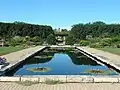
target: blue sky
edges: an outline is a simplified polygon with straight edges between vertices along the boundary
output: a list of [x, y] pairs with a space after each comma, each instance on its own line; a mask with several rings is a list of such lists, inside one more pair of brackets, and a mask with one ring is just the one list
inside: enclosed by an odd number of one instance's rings
[[107, 23], [119, 23], [120, 21], [120, 0], [0, 0], [0, 21], [3, 22], [10, 22], [19, 21], [31, 23], [40, 24], [45, 24], [50, 25], [54, 28], [68, 28], [72, 26], [74, 24], [80, 23], [84, 23], [96, 21], [103, 21]]

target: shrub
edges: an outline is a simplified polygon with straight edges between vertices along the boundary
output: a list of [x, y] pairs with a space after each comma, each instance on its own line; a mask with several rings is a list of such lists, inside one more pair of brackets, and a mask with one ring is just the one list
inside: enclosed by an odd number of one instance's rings
[[34, 45], [38, 46], [36, 45], [42, 45], [43, 43], [43, 41], [38, 41], [40, 42], [34, 42], [33, 41]]
[[105, 46], [110, 45], [112, 43], [112, 39], [110, 38], [102, 38], [104, 39], [100, 40], [101, 41], [99, 42]]
[[120, 48], [120, 44], [114, 44], [113, 47], [116, 48]]
[[113, 37], [112, 39], [111, 37], [112, 43], [116, 42], [120, 42], [120, 37]]
[[42, 39], [38, 36], [36, 36], [30, 39], [32, 40], [30, 41], [35, 42], [40, 42], [41, 40]]
[[85, 46], [89, 45], [90, 42], [85, 40], [81, 40], [80, 42], [80, 46]]
[[100, 45], [104, 47], [105, 46], [110, 46], [110, 44], [106, 42], [100, 42]]
[[23, 43], [23, 38], [19, 36], [17, 36], [13, 37], [9, 42], [10, 47], [11, 46], [15, 46], [20, 45]]
[[90, 45], [88, 45], [92, 48], [103, 48], [105, 46], [103, 46], [99, 43], [95, 43]]

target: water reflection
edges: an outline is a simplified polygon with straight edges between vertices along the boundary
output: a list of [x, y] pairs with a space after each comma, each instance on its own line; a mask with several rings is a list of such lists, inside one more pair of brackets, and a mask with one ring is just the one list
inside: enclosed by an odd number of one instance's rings
[[72, 61], [75, 65], [90, 65], [95, 66], [100, 65], [98, 63], [94, 61], [90, 58], [89, 58], [81, 53], [80, 52], [78, 53], [73, 53], [73, 56], [72, 53], [70, 53], [68, 54]]
[[[46, 63], [50, 61], [54, 55], [54, 52], [44, 52], [36, 54], [36, 56], [35, 56], [30, 59], [26, 60], [25, 64], [33, 64]], [[37, 57], [37, 58], [36, 59], [36, 57]]]
[[46, 63], [50, 61], [51, 59], [52, 58], [41, 59], [37, 58], [33, 58], [26, 61], [27, 66], [29, 64], [35, 64], [42, 63]]

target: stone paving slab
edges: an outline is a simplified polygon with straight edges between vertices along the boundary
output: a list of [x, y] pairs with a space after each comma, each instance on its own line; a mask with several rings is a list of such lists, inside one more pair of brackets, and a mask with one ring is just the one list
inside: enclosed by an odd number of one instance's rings
[[1, 69], [0, 68], [1, 74], [5, 72], [4, 71], [8, 69], [9, 68], [11, 68], [18, 64], [22, 61], [34, 54], [39, 51], [45, 48], [47, 46], [35, 46], [37, 47], [33, 47], [25, 49], [15, 52], [1, 56], [1, 57], [5, 57], [7, 60], [8, 63], [9, 61], [9, 65]]
[[59, 84], [52, 85], [42, 84], [41, 83], [32, 85], [30, 86], [25, 86], [18, 84], [14, 82], [0, 82], [0, 90], [120, 90], [120, 84], [118, 83], [73, 83]]
[[8, 60], [6, 61], [10, 63], [10, 64], [14, 63], [19, 60], [23, 59], [29, 54], [35, 53], [35, 51], [39, 51], [41, 49], [45, 47], [46, 46], [36, 46], [38, 47], [33, 47], [25, 49], [15, 52], [1, 56], [2, 57], [4, 57]]
[[120, 66], [120, 56], [118, 55], [117, 55], [107, 52], [100, 50], [99, 50], [92, 48], [84, 47], [84, 49], [91, 53], [95, 53], [93, 54], [96, 55], [100, 57], [104, 57], [104, 60], [106, 57], [108, 61], [114, 63], [115, 64], [119, 64]]
[[77, 47], [77, 48], [82, 50], [94, 56], [96, 56], [96, 57], [104, 62], [105, 62], [111, 65], [116, 67], [116, 68], [120, 70], [120, 56], [118, 55], [117, 55], [107, 52], [101, 50], [93, 49], [95, 48], [83, 47]]

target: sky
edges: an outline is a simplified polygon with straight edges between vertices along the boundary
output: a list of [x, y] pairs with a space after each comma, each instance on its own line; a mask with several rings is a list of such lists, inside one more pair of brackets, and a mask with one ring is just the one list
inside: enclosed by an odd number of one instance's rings
[[80, 23], [85, 23], [97, 21], [102, 21], [106, 23], [120, 23], [120, 0], [0, 0], [0, 22], [11, 22], [18, 21], [30, 23], [44, 25], [50, 25], [54, 28], [70, 28], [72, 25]]

